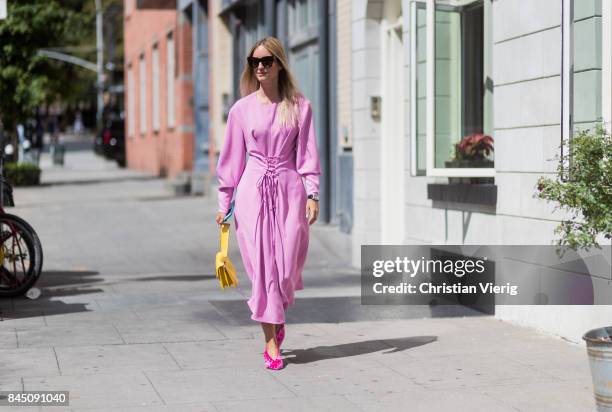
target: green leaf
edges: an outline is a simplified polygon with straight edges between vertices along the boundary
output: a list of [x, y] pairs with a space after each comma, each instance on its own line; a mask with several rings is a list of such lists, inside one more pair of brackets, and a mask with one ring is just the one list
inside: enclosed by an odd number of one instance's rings
[[[553, 203], [558, 207], [573, 213], [573, 220], [563, 221], [556, 227], [555, 234], [560, 236], [557, 241], [557, 245], [566, 245], [574, 249], [580, 248], [599, 247], [597, 238], [600, 234], [608, 238], [612, 237], [612, 138], [602, 125], [598, 125], [593, 131], [589, 130], [580, 131], [568, 142], [564, 142], [569, 151], [562, 156], [556, 156], [554, 160], [558, 162], [556, 175], [554, 179], [542, 177], [538, 180], [534, 196]], [[570, 164], [569, 177], [565, 169], [566, 164]]]

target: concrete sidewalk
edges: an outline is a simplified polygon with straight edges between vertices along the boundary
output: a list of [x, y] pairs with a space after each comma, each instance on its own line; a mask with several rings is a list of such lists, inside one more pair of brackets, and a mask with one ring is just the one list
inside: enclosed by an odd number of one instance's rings
[[305, 290], [297, 292], [297, 303], [287, 311], [287, 337], [282, 350], [288, 364], [284, 371], [265, 371], [262, 356], [264, 344], [260, 326], [251, 320], [246, 301], [251, 287], [243, 271], [233, 232], [230, 239], [231, 259], [239, 266], [239, 288], [222, 291], [213, 273], [218, 234], [214, 218], [216, 200], [208, 197], [170, 197], [163, 180], [121, 169], [86, 152], [68, 152], [65, 170], [45, 165], [42, 188], [15, 188], [16, 208], [8, 210], [27, 219], [38, 232], [45, 250], [44, 272], [38, 284], [43, 293], [39, 299], [0, 300], [0, 390], [70, 390], [70, 410], [173, 411], [326, 411], [591, 411], [595, 409], [585, 348], [504, 323], [466, 309], [416, 307], [360, 306], [359, 272], [347, 266], [346, 241], [335, 229], [315, 223], [304, 278]]

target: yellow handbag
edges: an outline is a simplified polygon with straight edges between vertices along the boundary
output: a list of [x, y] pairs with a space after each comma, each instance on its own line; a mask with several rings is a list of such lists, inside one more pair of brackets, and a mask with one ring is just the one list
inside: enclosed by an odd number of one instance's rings
[[220, 283], [222, 288], [230, 286], [236, 287], [238, 282], [235, 268], [230, 260], [228, 256], [230, 225], [229, 223], [221, 223], [220, 238], [220, 250], [216, 255], [216, 276]]

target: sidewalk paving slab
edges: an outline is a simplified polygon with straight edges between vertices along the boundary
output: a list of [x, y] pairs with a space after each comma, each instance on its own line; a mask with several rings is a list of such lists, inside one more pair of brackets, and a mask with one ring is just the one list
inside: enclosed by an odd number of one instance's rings
[[164, 404], [147, 377], [143, 372], [123, 371], [119, 373], [107, 374], [91, 374], [73, 375], [28, 377], [24, 377], [24, 390], [29, 391], [69, 391], [69, 407], [74, 408], [84, 408], [88, 407], [97, 408], [103, 407], [108, 410], [128, 406], [155, 406]]
[[79, 411], [435, 411], [594, 411], [595, 404], [585, 348], [460, 307], [388, 306], [362, 306], [360, 302], [360, 273], [348, 265], [347, 237], [320, 223], [313, 224], [309, 256], [303, 276], [306, 289], [296, 293], [296, 304], [287, 311], [287, 337], [282, 349], [287, 365], [282, 371], [264, 370], [262, 355], [264, 342], [260, 325], [251, 320], [246, 300], [251, 292], [232, 229], [229, 253], [239, 272], [239, 287], [222, 291], [214, 274], [214, 256], [218, 247], [218, 229], [214, 219], [216, 200], [210, 197], [172, 197], [162, 179], [121, 168], [88, 152], [66, 152], [66, 168], [53, 167], [43, 154], [43, 187], [15, 189], [16, 207], [8, 210], [28, 220], [39, 234], [45, 251], [45, 269], [37, 285], [43, 291], [39, 299], [0, 299], [0, 390], [70, 390], [70, 410]]

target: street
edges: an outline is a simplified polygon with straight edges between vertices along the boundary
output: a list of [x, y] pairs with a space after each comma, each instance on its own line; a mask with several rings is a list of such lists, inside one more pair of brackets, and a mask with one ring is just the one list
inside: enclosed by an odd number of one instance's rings
[[260, 326], [251, 320], [246, 302], [251, 286], [244, 272], [233, 229], [230, 238], [231, 258], [239, 272], [239, 288], [222, 290], [214, 274], [214, 259], [218, 246], [218, 229], [214, 219], [217, 196], [172, 197], [164, 179], [120, 168], [94, 155], [90, 149], [67, 152], [65, 167], [52, 166], [46, 153], [41, 160], [43, 186], [14, 189], [16, 207], [6, 210], [24, 218], [38, 231], [45, 253], [43, 273], [37, 285], [43, 292], [37, 300], [22, 298], [0, 300], [0, 390], [63, 390], [71, 392], [69, 410], [160, 411], [308, 411], [315, 410], [352, 411], [593, 411], [594, 401], [585, 348], [463, 308], [406, 306], [360, 306], [360, 271], [349, 266], [349, 242], [334, 228], [316, 224], [312, 226], [309, 254], [304, 275], [305, 290], [297, 292], [296, 304], [287, 312], [287, 337], [282, 349], [288, 365], [281, 371], [265, 370], [262, 357], [264, 342]]

